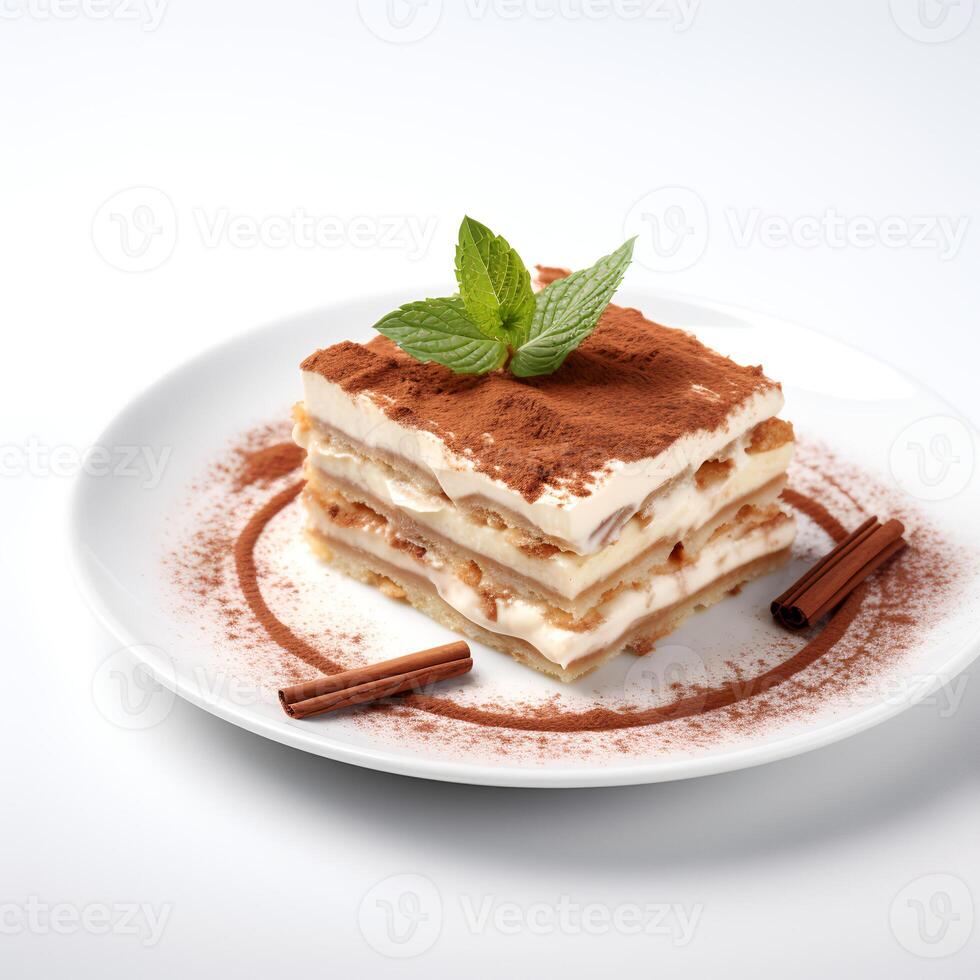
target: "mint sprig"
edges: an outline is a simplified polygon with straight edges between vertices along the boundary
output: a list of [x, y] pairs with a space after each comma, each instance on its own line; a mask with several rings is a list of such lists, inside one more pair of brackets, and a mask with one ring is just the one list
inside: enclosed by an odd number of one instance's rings
[[460, 227], [455, 259], [459, 295], [413, 302], [400, 307], [375, 324], [375, 328], [420, 362], [434, 361], [462, 374], [484, 374], [507, 365], [516, 377], [531, 377], [551, 373], [559, 368], [569, 354], [589, 336], [622, 280], [632, 256], [633, 239], [589, 267], [554, 282], [535, 296], [525, 264], [508, 242], [474, 219], [465, 216]]
[[409, 354], [422, 362], [433, 361], [448, 366], [456, 373], [481, 374], [500, 368], [505, 362], [508, 351], [507, 346], [500, 340], [486, 335], [467, 317], [465, 307], [459, 296], [429, 299], [406, 304], [387, 315], [374, 326], [376, 330], [388, 337]]
[[630, 239], [614, 252], [600, 259], [592, 266], [551, 283], [537, 295], [533, 319], [527, 339], [518, 349], [509, 366], [512, 373], [521, 378], [553, 373], [571, 352], [591, 333], [619, 285], [631, 260], [635, 239]]
[[460, 227], [455, 259], [456, 278], [467, 313], [476, 325], [489, 334], [504, 340], [516, 348], [526, 339], [535, 309], [535, 295], [531, 287], [530, 276], [519, 255], [503, 237], [494, 235], [485, 225], [465, 216]]

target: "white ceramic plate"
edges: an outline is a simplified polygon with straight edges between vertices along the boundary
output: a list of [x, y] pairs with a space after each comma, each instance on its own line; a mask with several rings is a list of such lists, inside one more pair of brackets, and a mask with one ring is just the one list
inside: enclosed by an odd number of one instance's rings
[[[406, 299], [401, 295], [382, 295], [336, 306], [254, 330], [195, 359], [161, 380], [122, 411], [98, 442], [103, 447], [149, 447], [151, 452], [172, 449], [160, 484], [151, 488], [128, 476], [83, 475], [75, 493], [72, 517], [73, 548], [82, 592], [105, 625], [171, 690], [234, 724], [296, 748], [349, 763], [415, 776], [490, 785], [589, 786], [654, 782], [736, 769], [791, 756], [845, 738], [884, 720], [930, 694], [967, 665], [980, 649], [980, 607], [961, 602], [923, 642], [903, 656], [872, 694], [812, 710], [767, 734], [715, 739], [703, 746], [680, 745], [647, 751], [545, 758], [422, 745], [337, 715], [298, 723], [285, 717], [272, 696], [246, 700], [229, 693], [228, 685], [199, 683], [214, 654], [168, 606], [161, 566], [163, 531], [193, 484], [230, 438], [252, 425], [280, 417], [300, 395], [298, 364], [311, 351], [344, 338], [367, 339], [370, 323]], [[979, 444], [977, 434], [943, 400], [874, 358], [799, 326], [714, 303], [624, 289], [620, 302], [638, 307], [655, 320], [694, 331], [704, 342], [746, 364], [764, 361], [767, 373], [783, 382], [787, 400], [786, 417], [848, 458], [857, 459], [883, 482], [911, 494], [930, 521], [977, 545], [980, 495], [974, 464]], [[585, 702], [605, 685], [621, 685], [632, 658], [622, 657], [570, 690], [511, 662], [504, 655], [474, 645], [477, 668], [467, 682], [496, 696], [512, 692], [535, 700], [559, 691]], [[310, 576], [329, 576], [338, 601], [377, 621], [380, 632], [398, 653], [447, 641], [449, 633], [426, 618], [368, 588], [311, 566]], [[744, 640], [745, 623], [758, 630], [767, 601], [799, 573], [798, 565], [689, 620], [666, 649], [702, 649], [710, 636], [717, 655], [718, 636]]]

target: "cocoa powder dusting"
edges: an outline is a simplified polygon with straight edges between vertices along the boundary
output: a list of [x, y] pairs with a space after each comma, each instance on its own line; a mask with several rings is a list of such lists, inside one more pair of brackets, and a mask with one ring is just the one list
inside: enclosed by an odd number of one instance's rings
[[522, 380], [502, 371], [479, 377], [456, 375], [438, 363], [420, 363], [380, 334], [365, 345], [346, 341], [316, 352], [303, 362], [302, 369], [318, 373], [351, 394], [367, 393], [392, 420], [403, 426], [432, 432], [482, 472], [503, 481], [532, 502], [548, 487], [579, 496], [587, 496], [598, 475], [614, 460], [631, 462], [659, 455], [685, 434], [721, 426], [731, 412], [757, 392], [779, 387], [763, 375], [761, 367], [743, 367], [704, 346], [691, 334], [648, 321], [638, 310], [609, 305], [594, 331], [554, 374]]
[[553, 267], [538, 265], [535, 266], [534, 286], [538, 288], [543, 288], [560, 279], [568, 277], [571, 273], [569, 269], [562, 267]]
[[304, 450], [293, 441], [277, 443], [257, 450], [239, 450], [241, 463], [235, 483], [235, 489], [239, 491], [254, 484], [265, 486], [278, 479], [289, 474], [302, 465], [305, 457]]
[[[265, 598], [274, 595], [279, 613], [302, 606], [305, 598], [290, 575], [274, 571], [256, 557], [257, 538], [272, 516], [263, 516], [264, 504], [278, 511], [279, 505], [268, 500], [270, 491], [282, 488], [271, 500], [278, 501], [282, 492], [294, 496], [298, 491], [295, 475], [306, 454], [288, 439], [292, 425], [284, 421], [256, 427], [237, 439], [190, 488], [184, 514], [174, 514], [168, 523], [189, 524], [176, 533], [176, 544], [163, 560], [175, 591], [173, 603], [181, 619], [197, 622], [199, 631], [214, 644], [216, 657], [234, 657], [230, 669], [261, 689], [267, 686], [272, 694], [279, 683], [295, 683], [338, 668], [338, 656], [350, 667], [362, 660], [365, 640], [360, 622], [345, 623], [336, 615], [329, 629], [318, 628], [310, 637], [293, 627], [269, 632], [268, 625], [277, 620]], [[250, 569], [240, 570], [238, 552], [248, 550]], [[255, 537], [249, 540], [250, 527], [256, 527]]]

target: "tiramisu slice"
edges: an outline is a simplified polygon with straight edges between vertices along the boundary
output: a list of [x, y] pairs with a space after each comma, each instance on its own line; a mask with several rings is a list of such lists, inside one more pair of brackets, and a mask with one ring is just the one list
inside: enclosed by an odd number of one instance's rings
[[452, 629], [567, 682], [626, 649], [643, 654], [694, 610], [711, 605], [745, 582], [775, 568], [787, 555], [794, 536], [793, 520], [777, 503], [793, 449], [793, 427], [776, 417], [783, 404], [782, 390], [757, 367], [743, 367], [707, 348], [688, 333], [652, 323], [635, 310], [608, 305], [589, 335], [551, 373], [520, 377], [492, 366], [480, 376], [453, 373], [440, 363], [422, 362], [382, 335], [365, 344], [343, 342], [315, 353], [302, 364], [305, 401], [297, 408], [296, 441], [307, 450], [305, 498], [313, 547], [340, 570], [410, 604]]

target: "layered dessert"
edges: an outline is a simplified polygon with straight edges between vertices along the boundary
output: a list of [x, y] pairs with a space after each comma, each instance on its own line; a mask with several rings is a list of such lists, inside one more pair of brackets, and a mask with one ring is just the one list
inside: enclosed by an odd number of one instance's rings
[[781, 388], [757, 367], [740, 366], [683, 331], [652, 323], [635, 310], [608, 305], [591, 333], [554, 373], [522, 378], [498, 369], [480, 376], [455, 374], [440, 364], [416, 360], [384, 335], [365, 343], [343, 342], [316, 352], [302, 364], [304, 400], [296, 409], [295, 439], [307, 451], [305, 500], [310, 541], [318, 554], [343, 572], [411, 604], [443, 625], [568, 682], [624, 651], [644, 654], [694, 610], [706, 607], [785, 560], [794, 537], [794, 521], [778, 504], [794, 445], [792, 426], [776, 417], [784, 404]]

